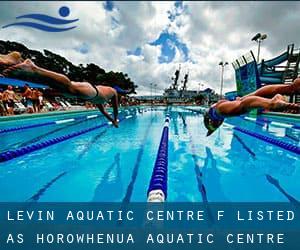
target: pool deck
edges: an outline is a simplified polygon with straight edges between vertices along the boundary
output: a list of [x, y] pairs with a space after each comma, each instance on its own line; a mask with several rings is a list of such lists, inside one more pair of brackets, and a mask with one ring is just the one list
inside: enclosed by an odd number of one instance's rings
[[261, 114], [264, 116], [278, 118], [296, 119], [299, 119], [300, 121], [300, 114], [283, 113], [280, 112], [266, 112]]
[[16, 121], [20, 120], [38, 118], [43, 117], [56, 116], [70, 114], [78, 114], [86, 112], [96, 112], [99, 110], [97, 109], [81, 109], [77, 110], [71, 110], [59, 111], [55, 111], [40, 113], [26, 114], [10, 116], [4, 116], [0, 117], [0, 122], [7, 121]]

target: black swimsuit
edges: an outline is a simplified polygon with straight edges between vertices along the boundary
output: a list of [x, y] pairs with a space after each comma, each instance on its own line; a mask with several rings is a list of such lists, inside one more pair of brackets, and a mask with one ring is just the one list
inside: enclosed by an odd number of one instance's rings
[[96, 85], [91, 84], [93, 83], [88, 83], [96, 90], [96, 95], [94, 97], [86, 98], [85, 99], [85, 100], [90, 101], [91, 101], [98, 97], [99, 95], [99, 91], [96, 86]]

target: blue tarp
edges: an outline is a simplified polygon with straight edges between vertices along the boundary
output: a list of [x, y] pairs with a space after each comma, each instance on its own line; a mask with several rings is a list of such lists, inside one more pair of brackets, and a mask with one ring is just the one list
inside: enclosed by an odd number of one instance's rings
[[0, 85], [11, 85], [17, 87], [22, 87], [26, 84], [27, 84], [32, 88], [49, 88], [45, 85], [43, 85], [30, 82], [21, 80], [14, 79], [12, 78], [0, 77]]

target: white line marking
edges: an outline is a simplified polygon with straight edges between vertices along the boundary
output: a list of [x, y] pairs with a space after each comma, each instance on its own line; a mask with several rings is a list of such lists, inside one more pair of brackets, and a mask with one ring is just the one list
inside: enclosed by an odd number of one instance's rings
[[54, 122], [57, 124], [61, 124], [75, 121], [75, 119], [65, 119], [67, 120], [62, 120]]
[[98, 117], [98, 115], [91, 115], [86, 117], [88, 118], [86, 119], [90, 119]]
[[293, 126], [294, 125], [281, 123], [280, 122], [276, 122], [272, 121], [271, 124], [271, 125], [281, 127], [288, 128], [292, 128]]

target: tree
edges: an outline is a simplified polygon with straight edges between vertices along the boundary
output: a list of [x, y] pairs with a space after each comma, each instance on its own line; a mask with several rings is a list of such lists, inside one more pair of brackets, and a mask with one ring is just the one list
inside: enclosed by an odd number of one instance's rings
[[[46, 49], [42, 52], [28, 49], [26, 46], [20, 43], [0, 40], [0, 54], [6, 54], [12, 51], [17, 51], [21, 53], [23, 58], [29, 58], [35, 63], [39, 66], [47, 69], [53, 71], [64, 74], [74, 81], [87, 81], [93, 84], [101, 84], [109, 86], [114, 86], [116, 85], [125, 90], [132, 90], [133, 93], [137, 85], [129, 78], [127, 73], [119, 72], [112, 72], [114, 71], [107, 72], [102, 68], [94, 63], [90, 63], [85, 66], [82, 63], [77, 66], [73, 64], [65, 58]], [[43, 82], [46, 80], [32, 75], [22, 75], [22, 80], [32, 81], [37, 83], [39, 82]]]

